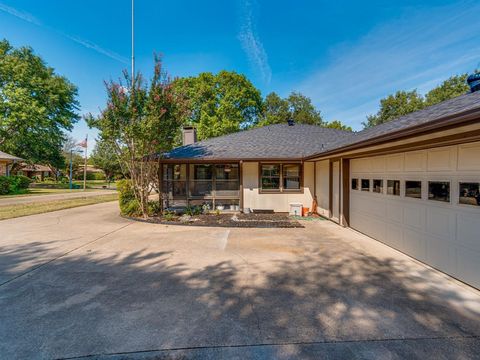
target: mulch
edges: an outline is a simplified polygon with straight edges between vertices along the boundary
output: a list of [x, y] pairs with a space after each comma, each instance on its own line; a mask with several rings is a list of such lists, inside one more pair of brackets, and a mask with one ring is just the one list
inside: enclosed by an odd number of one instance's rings
[[214, 227], [226, 227], [249, 228], [303, 228], [304, 226], [295, 219], [285, 214], [279, 214], [275, 213], [269, 214], [246, 214], [240, 213], [238, 214], [205, 214], [193, 216], [187, 216], [177, 217], [169, 221], [161, 217], [153, 217], [146, 219], [141, 219], [141, 221], [152, 223], [168, 225], [199, 226]]

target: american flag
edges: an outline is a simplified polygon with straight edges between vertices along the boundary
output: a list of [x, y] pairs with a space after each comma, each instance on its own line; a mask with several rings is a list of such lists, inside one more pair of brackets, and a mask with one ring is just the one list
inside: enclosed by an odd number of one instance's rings
[[87, 148], [87, 138], [85, 138], [85, 139], [77, 144], [75, 145], [85, 148]]

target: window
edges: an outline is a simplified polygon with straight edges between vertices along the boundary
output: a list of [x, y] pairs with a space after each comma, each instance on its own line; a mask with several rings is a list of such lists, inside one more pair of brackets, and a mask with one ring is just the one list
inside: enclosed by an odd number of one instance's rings
[[419, 200], [422, 196], [422, 182], [420, 181], [406, 181], [405, 184], [405, 196], [408, 197], [415, 198], [419, 198]]
[[450, 202], [450, 182], [440, 181], [429, 181], [428, 184], [428, 199], [437, 201]]
[[351, 181], [351, 186], [352, 190], [358, 190], [358, 180], [357, 178], [353, 178]]
[[260, 183], [262, 191], [271, 192], [276, 192], [301, 191], [301, 170], [302, 172], [301, 164], [261, 164], [260, 169]]
[[370, 179], [362, 179], [361, 182], [361, 190], [364, 191], [370, 191]]
[[298, 164], [291, 164], [282, 166], [283, 186], [284, 190], [300, 190], [300, 165]]
[[388, 180], [387, 183], [387, 193], [388, 195], [392, 195], [399, 196], [400, 194], [400, 181], [398, 180]]
[[480, 183], [476, 182], [459, 182], [459, 204], [471, 205], [476, 206], [480, 206]]
[[373, 182], [373, 192], [378, 193], [383, 193], [383, 180], [379, 179], [374, 179]]
[[281, 166], [279, 165], [261, 165], [261, 184], [262, 190], [280, 190], [280, 170]]

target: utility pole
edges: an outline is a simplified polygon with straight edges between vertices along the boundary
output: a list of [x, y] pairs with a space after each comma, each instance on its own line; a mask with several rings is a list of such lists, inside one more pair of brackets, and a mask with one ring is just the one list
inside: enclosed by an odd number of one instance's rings
[[83, 191], [86, 191], [86, 185], [87, 167], [87, 157], [88, 139], [88, 133], [85, 140], [85, 150], [84, 167], [84, 172], [83, 187]]
[[73, 170], [73, 164], [72, 166], [73, 158], [73, 147], [70, 151], [70, 159], [69, 170], [70, 174], [69, 179], [69, 189], [72, 190], [73, 186], [72, 182]]

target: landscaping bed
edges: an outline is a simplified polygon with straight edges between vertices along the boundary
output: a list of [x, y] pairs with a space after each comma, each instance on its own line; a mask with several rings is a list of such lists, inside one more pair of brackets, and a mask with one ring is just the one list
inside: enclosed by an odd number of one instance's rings
[[201, 226], [218, 227], [230, 227], [253, 228], [301, 228], [305, 227], [295, 219], [285, 214], [246, 214], [240, 213], [230, 214], [222, 213], [220, 214], [208, 214], [190, 215], [172, 216], [172, 215], [156, 217], [151, 217], [145, 220], [146, 222], [173, 225]]

